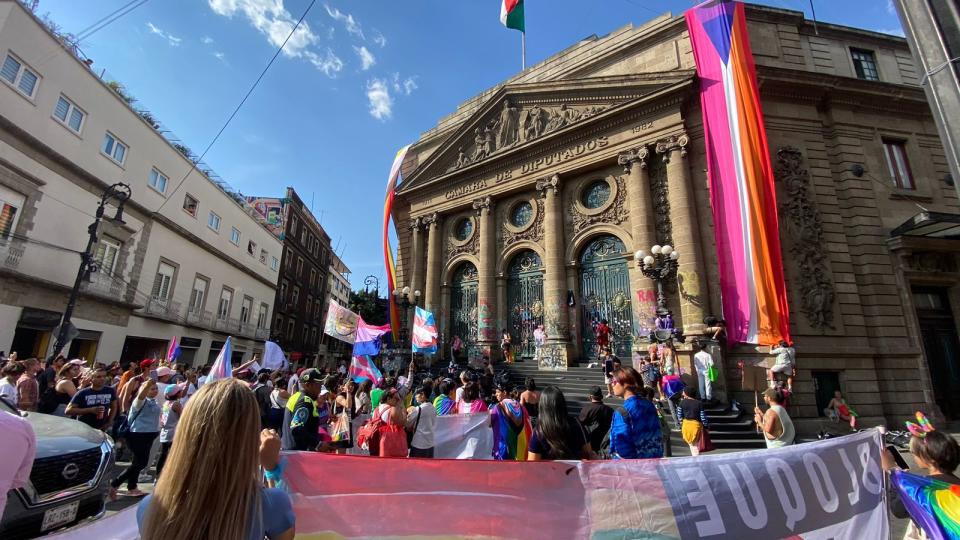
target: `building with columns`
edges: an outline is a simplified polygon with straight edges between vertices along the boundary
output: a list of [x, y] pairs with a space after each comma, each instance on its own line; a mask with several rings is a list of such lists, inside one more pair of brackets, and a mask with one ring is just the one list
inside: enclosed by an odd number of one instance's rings
[[[590, 37], [468, 100], [420, 138], [407, 154], [393, 212], [399, 238], [398, 285], [424, 291], [421, 304], [435, 314], [445, 343], [458, 334], [475, 354], [498, 354], [501, 331], [509, 330], [520, 358], [533, 357], [533, 329], [543, 323], [549, 339], [539, 362], [541, 369], [563, 369], [593, 356], [597, 320], [609, 321], [615, 351], [621, 358], [646, 347], [656, 305], [656, 284], [642, 274], [632, 254], [656, 244], [673, 246], [680, 254], [677, 276], [663, 285], [676, 324], [692, 339], [705, 338], [705, 316], [721, 316], [721, 303], [702, 120], [694, 62], [684, 17], [666, 14], [639, 26], [627, 26], [602, 37]], [[747, 16], [776, 181], [779, 214], [792, 334], [799, 355], [792, 415], [815, 423], [837, 388], [866, 422], [897, 421], [919, 409], [954, 417], [960, 414], [960, 374], [955, 309], [960, 306], [960, 275], [957, 271], [957, 196], [945, 178], [948, 166], [920, 83], [922, 79], [904, 39], [865, 30], [807, 21], [800, 12], [748, 5]], [[768, 348], [737, 343], [723, 348], [720, 393], [752, 404], [753, 392], [742, 392], [740, 363], [754, 364], [770, 357]], [[679, 345], [682, 365], [690, 372], [691, 339]]]

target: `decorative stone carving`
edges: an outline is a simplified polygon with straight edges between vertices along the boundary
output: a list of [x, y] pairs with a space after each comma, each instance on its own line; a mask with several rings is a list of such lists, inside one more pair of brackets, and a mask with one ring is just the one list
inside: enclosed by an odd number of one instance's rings
[[800, 285], [801, 309], [811, 326], [822, 331], [832, 327], [835, 290], [827, 254], [823, 246], [823, 230], [821, 218], [814, 195], [811, 191], [808, 171], [802, 168], [802, 152], [795, 147], [779, 147], [777, 155], [776, 178], [783, 184], [785, 199], [780, 205], [780, 211], [787, 234], [792, 240], [790, 251], [797, 262]]
[[448, 238], [446, 249], [446, 257], [448, 260], [455, 256], [463, 253], [467, 253], [476, 255], [479, 251], [479, 234], [475, 233], [474, 232], [466, 242], [458, 245], [453, 243]]
[[541, 196], [545, 197], [547, 193], [547, 190], [552, 190], [554, 194], [559, 194], [560, 186], [560, 178], [558, 174], [555, 174], [548, 177], [542, 178], [536, 181], [535, 189], [539, 192], [541, 192]]
[[635, 163], [639, 163], [641, 169], [647, 168], [647, 159], [649, 155], [649, 150], [645, 145], [638, 148], [629, 150], [618, 155], [618, 164], [624, 167], [624, 172], [629, 173], [631, 168]]
[[468, 141], [465, 146], [459, 146], [456, 159], [446, 171], [453, 171], [483, 160], [495, 153], [538, 138], [552, 132], [591, 117], [607, 109], [609, 105], [580, 106], [576, 107], [564, 104], [558, 107], [543, 107], [537, 104], [532, 104], [528, 107], [515, 106], [509, 99], [504, 99], [502, 108], [496, 116], [485, 123], [475, 128], [472, 142]]
[[597, 214], [591, 215], [585, 214], [578, 210], [578, 204], [569, 205], [569, 212], [574, 232], [578, 232], [591, 225], [599, 223], [615, 224], [619, 225], [628, 219], [628, 212], [626, 198], [627, 193], [625, 180], [621, 177], [616, 177], [615, 180], [617, 189], [613, 202], [604, 210]]
[[672, 230], [672, 223], [670, 215], [670, 204], [668, 196], [666, 165], [662, 160], [655, 160], [651, 163], [649, 176], [651, 194], [655, 216], [655, 234], [657, 243], [662, 245], [667, 244], [673, 245]]
[[687, 151], [686, 147], [689, 142], [689, 137], [685, 134], [681, 134], [679, 135], [672, 135], [666, 138], [659, 140], [656, 144], [656, 152], [663, 155], [663, 161], [669, 163], [671, 154], [674, 150], [679, 150], [681, 158], [687, 156]]
[[478, 215], [482, 214], [484, 210], [490, 212], [492, 205], [492, 200], [490, 196], [486, 196], [473, 201], [472, 206]]
[[519, 232], [512, 231], [504, 225], [501, 230], [503, 241], [503, 246], [506, 247], [523, 240], [529, 240], [538, 243], [542, 241], [543, 235], [543, 227], [545, 210], [543, 202], [540, 198], [534, 201], [537, 206], [533, 223], [525, 229]]
[[956, 260], [953, 254], [940, 252], [925, 251], [925, 252], [912, 252], [906, 262], [910, 270], [922, 272], [957, 272], [957, 267]]
[[415, 217], [410, 220], [409, 228], [412, 230], [420, 230], [423, 226], [423, 219], [420, 217]]
[[439, 212], [433, 212], [422, 217], [422, 224], [427, 227], [431, 225], [439, 225], [440, 221]]

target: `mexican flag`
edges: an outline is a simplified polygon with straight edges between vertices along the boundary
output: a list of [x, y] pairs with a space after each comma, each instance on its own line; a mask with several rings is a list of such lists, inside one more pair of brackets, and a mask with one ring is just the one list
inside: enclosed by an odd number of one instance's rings
[[505, 27], [525, 32], [524, 15], [524, 0], [501, 0], [501, 4], [500, 21]]

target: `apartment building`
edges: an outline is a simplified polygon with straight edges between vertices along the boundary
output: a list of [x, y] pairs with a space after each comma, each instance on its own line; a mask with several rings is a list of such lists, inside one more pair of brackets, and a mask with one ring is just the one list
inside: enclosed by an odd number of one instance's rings
[[201, 365], [213, 359], [228, 336], [233, 336], [234, 362], [255, 354], [269, 334], [283, 246], [240, 196], [195, 167], [192, 161], [160, 133], [150, 115], [135, 110], [113, 82], [104, 80], [17, 1], [0, 1], [0, 276], [0, 350], [17, 351], [21, 357], [48, 355], [74, 280], [101, 195], [115, 182], [128, 183], [132, 194], [124, 206], [123, 221], [102, 220], [94, 249], [97, 270], [84, 277], [72, 323], [80, 331], [67, 348], [70, 355], [106, 362], [164, 356], [170, 338], [180, 339], [183, 361]]
[[271, 332], [272, 339], [281, 345], [291, 361], [304, 365], [315, 365], [323, 334], [323, 314], [326, 308], [327, 278], [331, 255], [330, 238], [293, 188], [287, 186], [285, 199], [272, 199], [260, 197], [247, 199], [272, 222], [275, 232], [279, 233], [283, 243], [282, 266], [275, 298], [275, 310]]
[[[323, 304], [321, 321], [325, 321], [328, 307], [331, 300], [344, 307], [349, 307], [350, 294], [351, 290], [350, 281], [350, 271], [344, 262], [336, 253], [332, 253], [330, 258], [327, 291]], [[318, 362], [318, 367], [329, 367], [334, 368], [342, 361], [349, 362], [352, 350], [350, 345], [324, 334]]]

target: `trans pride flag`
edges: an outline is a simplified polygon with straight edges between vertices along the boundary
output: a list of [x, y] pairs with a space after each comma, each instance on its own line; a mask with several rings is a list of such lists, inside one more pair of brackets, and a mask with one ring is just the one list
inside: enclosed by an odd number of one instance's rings
[[348, 375], [358, 383], [360, 383], [365, 379], [371, 380], [375, 386], [379, 386], [384, 381], [380, 371], [369, 356], [355, 355], [352, 358], [351, 364], [348, 371]]
[[718, 254], [723, 312], [729, 341], [770, 345], [789, 338], [788, 306], [784, 282], [773, 176], [743, 4], [727, 0], [710, 0], [685, 12], [699, 80], [715, 236]]
[[892, 474], [891, 480], [909, 514], [931, 540], [952, 539], [960, 539], [960, 486], [950, 484], [939, 480], [895, 470]]
[[415, 313], [412, 343], [413, 352], [430, 353], [437, 353], [438, 333], [433, 313], [417, 307]]

